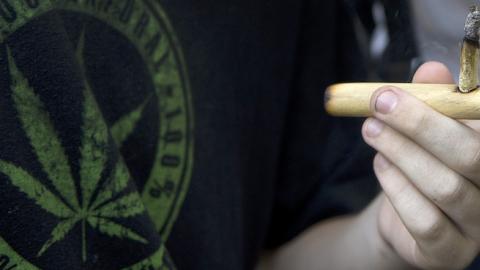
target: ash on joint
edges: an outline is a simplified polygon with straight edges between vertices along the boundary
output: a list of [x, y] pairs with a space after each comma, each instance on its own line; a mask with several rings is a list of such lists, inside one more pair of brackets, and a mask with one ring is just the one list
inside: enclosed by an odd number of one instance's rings
[[478, 43], [479, 39], [480, 21], [480, 7], [476, 5], [470, 8], [470, 12], [467, 16], [465, 24], [465, 39], [473, 41]]

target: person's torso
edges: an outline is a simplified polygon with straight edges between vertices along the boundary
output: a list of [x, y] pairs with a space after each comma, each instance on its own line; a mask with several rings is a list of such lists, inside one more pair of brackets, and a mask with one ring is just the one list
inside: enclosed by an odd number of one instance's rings
[[[265, 246], [271, 226], [279, 178], [286, 178], [284, 171], [306, 173], [294, 158], [290, 165], [281, 157], [299, 150], [299, 146], [285, 147], [290, 140], [305, 141], [302, 134], [313, 124], [314, 133], [307, 135], [306, 142], [320, 134], [322, 121], [326, 121], [321, 111], [323, 88], [349, 69], [334, 62], [338, 57], [334, 41], [338, 39], [336, 4], [306, 4], [302, 1], [225, 1], [189, 0], [49, 1], [0, 1], [0, 182], [0, 269], [165, 269], [250, 269]], [[322, 22], [314, 43], [302, 42], [316, 32], [302, 17], [311, 5]], [[288, 200], [301, 200], [319, 176], [315, 170], [294, 186], [297, 197]], [[305, 87], [310, 94], [297, 94]], [[313, 57], [303, 54], [314, 51]]]

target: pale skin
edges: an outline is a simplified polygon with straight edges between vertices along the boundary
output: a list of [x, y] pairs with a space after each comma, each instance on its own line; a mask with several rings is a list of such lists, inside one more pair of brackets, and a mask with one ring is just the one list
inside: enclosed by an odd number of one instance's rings
[[[315, 225], [292, 241], [265, 257], [259, 269], [309, 269], [462, 269], [469, 265], [479, 252], [480, 242], [480, 139], [479, 121], [457, 121], [444, 116], [430, 108], [417, 99], [398, 88], [385, 87], [376, 91], [371, 101], [372, 118], [366, 120], [361, 131], [365, 142], [378, 151], [373, 163], [373, 168], [383, 191], [374, 202], [360, 214], [328, 220]], [[429, 61], [416, 72], [413, 81], [417, 83], [453, 83], [452, 75], [444, 65]]]

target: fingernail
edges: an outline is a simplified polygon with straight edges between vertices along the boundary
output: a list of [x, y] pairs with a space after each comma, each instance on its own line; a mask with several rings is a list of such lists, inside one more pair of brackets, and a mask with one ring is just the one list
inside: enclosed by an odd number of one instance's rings
[[393, 111], [397, 104], [398, 100], [397, 96], [394, 92], [390, 91], [385, 91], [378, 96], [375, 105], [375, 110], [380, 113], [385, 114], [387, 114]]
[[378, 157], [377, 155], [375, 165], [378, 169], [383, 170], [384, 170], [391, 166], [389, 165], [391, 164], [382, 154], [378, 154]]
[[370, 119], [367, 124], [366, 131], [367, 136], [372, 137], [377, 137], [382, 131], [384, 127], [384, 124], [378, 120], [376, 119]]

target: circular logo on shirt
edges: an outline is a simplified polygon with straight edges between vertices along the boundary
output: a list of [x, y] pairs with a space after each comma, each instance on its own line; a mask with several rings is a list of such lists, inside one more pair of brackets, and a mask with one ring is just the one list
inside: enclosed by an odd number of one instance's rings
[[167, 17], [157, 1], [123, 0], [116, 1], [106, 0], [49, 1], [24, 0], [20, 1], [0, 1], [1, 77], [9, 79], [1, 80], [0, 105], [4, 110], [0, 117], [0, 156], [0, 190], [7, 195], [0, 199], [0, 269], [145, 269], [174, 268], [164, 245], [181, 207], [188, 187], [193, 164], [192, 110], [188, 77], [182, 53]]

